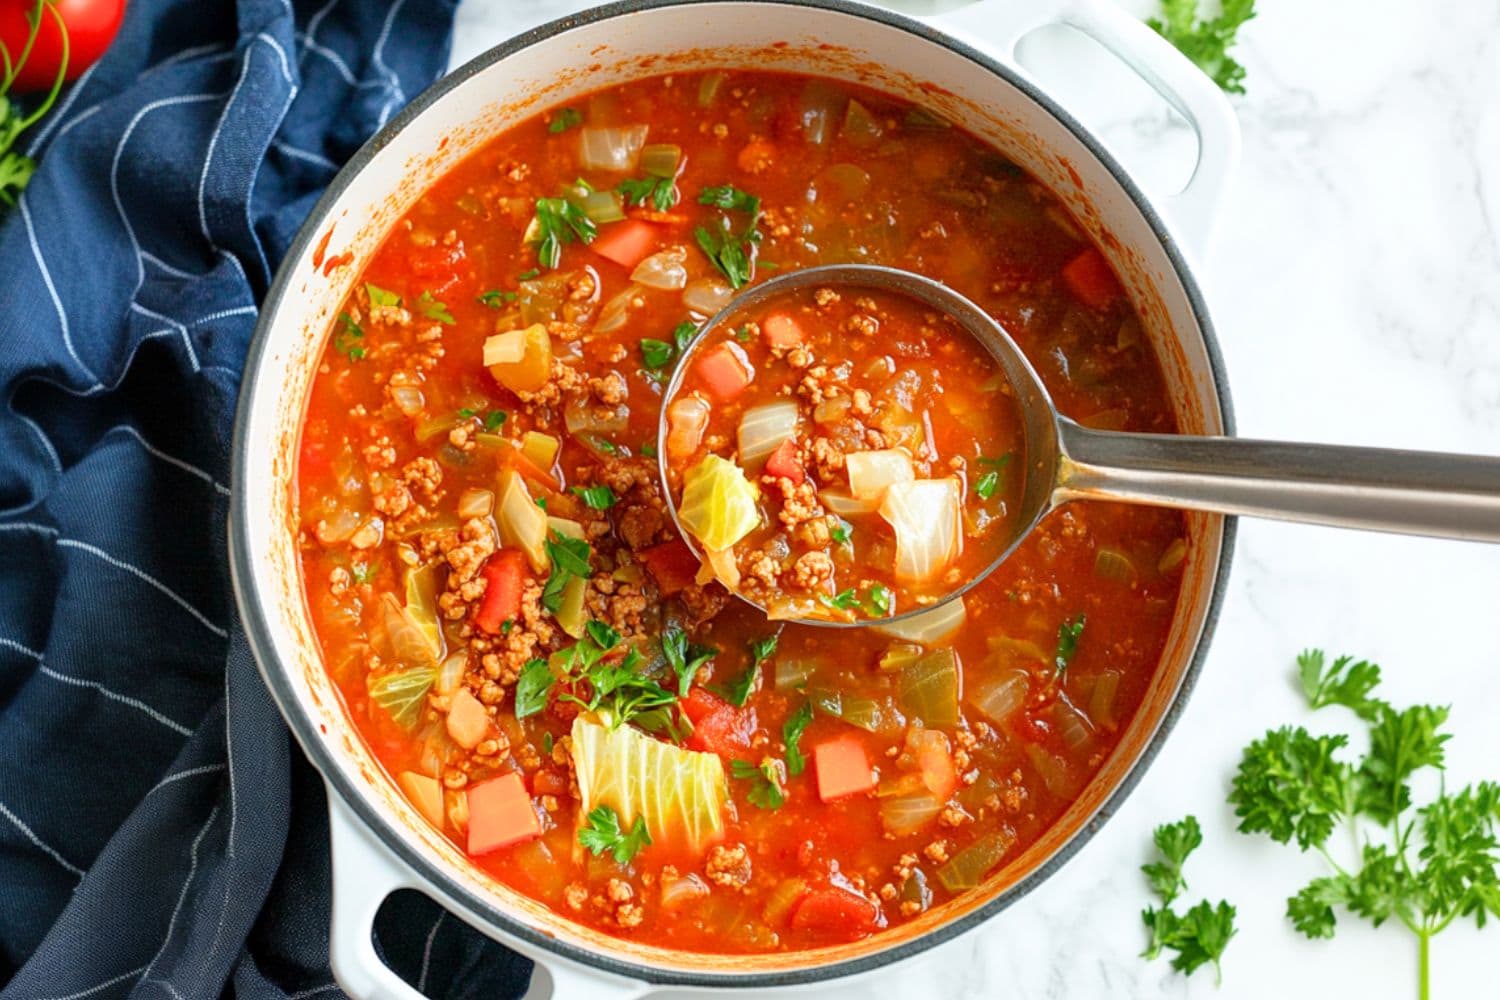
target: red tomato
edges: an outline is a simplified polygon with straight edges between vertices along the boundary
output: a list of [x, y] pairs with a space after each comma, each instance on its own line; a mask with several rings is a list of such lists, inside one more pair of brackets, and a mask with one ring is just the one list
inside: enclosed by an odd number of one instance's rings
[[[58, 25], [58, 17], [66, 27], [69, 52], [66, 73], [66, 80], [74, 80], [96, 62], [116, 36], [124, 15], [126, 0], [48, 0], [42, 14], [42, 24], [31, 52], [12, 85], [16, 93], [50, 89], [62, 59], [63, 38]], [[19, 57], [30, 33], [30, 17], [38, 5], [32, 0], [0, 0], [0, 38], [13, 60]]]

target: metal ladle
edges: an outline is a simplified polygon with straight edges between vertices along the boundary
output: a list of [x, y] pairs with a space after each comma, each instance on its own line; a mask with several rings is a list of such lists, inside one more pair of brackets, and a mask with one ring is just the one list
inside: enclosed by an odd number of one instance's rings
[[837, 264], [807, 268], [776, 277], [740, 295], [706, 323], [687, 346], [664, 395], [658, 442], [658, 464], [671, 515], [685, 542], [702, 558], [691, 536], [681, 525], [666, 468], [667, 405], [675, 398], [694, 351], [734, 316], [771, 299], [805, 287], [860, 288], [901, 293], [951, 318], [986, 348], [1008, 380], [1020, 409], [1024, 434], [1025, 480], [1012, 538], [989, 565], [933, 604], [887, 618], [845, 622], [808, 618], [800, 623], [839, 627], [889, 625], [927, 612], [969, 590], [1006, 559], [1049, 512], [1073, 500], [1094, 499], [1259, 517], [1340, 527], [1500, 543], [1500, 458], [1399, 450], [1216, 437], [1100, 431], [1084, 427], [1059, 413], [1039, 376], [1004, 328], [973, 302], [937, 281], [892, 267]]

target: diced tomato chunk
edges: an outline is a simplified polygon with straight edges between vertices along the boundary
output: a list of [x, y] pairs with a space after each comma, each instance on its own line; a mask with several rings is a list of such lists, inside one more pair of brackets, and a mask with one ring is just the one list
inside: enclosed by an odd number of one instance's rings
[[767, 346], [773, 348], [790, 348], [804, 343], [805, 337], [800, 326], [792, 316], [782, 313], [774, 313], [761, 320], [760, 329]]
[[693, 732], [684, 743], [689, 749], [716, 753], [727, 758], [748, 749], [755, 725], [754, 712], [736, 708], [701, 688], [693, 688], [681, 704], [683, 713], [693, 725]]
[[743, 350], [736, 344], [725, 342], [716, 345], [704, 351], [695, 364], [696, 374], [709, 392], [722, 401], [728, 401], [738, 396], [753, 380], [754, 370]]
[[1065, 283], [1076, 298], [1091, 308], [1101, 310], [1108, 308], [1122, 293], [1122, 288], [1102, 254], [1095, 248], [1089, 247], [1078, 254], [1062, 268], [1061, 275]]
[[767, 459], [764, 469], [765, 475], [788, 479], [796, 485], [800, 485], [805, 480], [805, 469], [801, 463], [796, 442], [792, 439], [788, 439], [778, 446]]
[[467, 792], [469, 820], [467, 851], [470, 856], [479, 856], [541, 835], [541, 824], [520, 774], [513, 772], [470, 786]]
[[864, 897], [840, 888], [832, 887], [811, 891], [798, 903], [792, 914], [791, 928], [809, 931], [846, 940], [858, 939], [874, 932], [879, 927], [879, 912], [873, 903]]
[[628, 219], [602, 226], [597, 237], [588, 245], [594, 252], [624, 267], [633, 269], [642, 260], [651, 253], [657, 240], [657, 231], [650, 223], [637, 219]]
[[670, 597], [681, 592], [694, 582], [700, 565], [698, 559], [681, 539], [674, 539], [637, 552], [637, 556], [655, 580], [662, 595]]
[[521, 596], [529, 577], [525, 554], [517, 549], [500, 549], [486, 562], [481, 572], [488, 584], [473, 622], [478, 628], [491, 634], [499, 634], [505, 621], [518, 619], [520, 612]]
[[820, 799], [825, 802], [870, 791], [877, 783], [864, 748], [857, 737], [850, 735], [819, 744], [814, 751], [814, 761]]

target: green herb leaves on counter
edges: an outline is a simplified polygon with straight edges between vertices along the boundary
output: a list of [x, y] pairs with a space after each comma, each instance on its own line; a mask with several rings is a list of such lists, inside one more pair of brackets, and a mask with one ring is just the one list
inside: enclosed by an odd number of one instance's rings
[[542, 711], [546, 706], [548, 694], [555, 680], [547, 661], [540, 659], [532, 659], [525, 664], [520, 673], [515, 687], [515, 718], [522, 719]]
[[[763, 238], [758, 226], [761, 213], [760, 199], [730, 185], [703, 188], [698, 199], [699, 204], [716, 207], [724, 212], [713, 225], [696, 227], [695, 238], [699, 246], [735, 290], [749, 283], [754, 274], [753, 251]], [[729, 213], [741, 213], [749, 218], [743, 229], [736, 230]]]
[[583, 115], [578, 109], [570, 107], [564, 107], [557, 112], [548, 123], [548, 132], [552, 134], [559, 134], [583, 123]]
[[587, 824], [578, 831], [579, 844], [596, 856], [608, 851], [619, 864], [628, 864], [644, 846], [649, 846], [652, 842], [643, 817], [638, 816], [635, 823], [629, 831], [622, 830], [619, 819], [614, 810], [607, 806], [599, 806], [587, 813]]
[[750, 786], [746, 797], [751, 804], [763, 809], [778, 809], [785, 803], [785, 787], [784, 766], [781, 761], [767, 757], [759, 766], [743, 760], [731, 760], [731, 776], [736, 779], [750, 781]]
[[1146, 23], [1185, 55], [1227, 93], [1244, 94], [1245, 68], [1228, 54], [1236, 42], [1239, 29], [1255, 15], [1255, 0], [1223, 0], [1217, 17], [1200, 17], [1200, 0], [1162, 0], [1162, 17], [1148, 19]]
[[1188, 885], [1181, 871], [1187, 858], [1203, 841], [1198, 821], [1191, 815], [1178, 822], [1158, 826], [1152, 834], [1160, 859], [1141, 866], [1161, 904], [1145, 908], [1141, 918], [1152, 936], [1142, 956], [1152, 960], [1165, 951], [1176, 952], [1171, 963], [1173, 968], [1188, 975], [1211, 961], [1217, 974], [1221, 973], [1220, 961], [1228, 942], [1236, 932], [1234, 925], [1235, 908], [1223, 900], [1214, 905], [1204, 900], [1179, 915], [1171, 906]]
[[1086, 623], [1086, 615], [1080, 613], [1076, 618], [1062, 623], [1059, 627], [1054, 659], [1055, 675], [1060, 676], [1065, 673], [1075, 654]]
[[597, 226], [580, 207], [563, 198], [538, 198], [535, 204], [535, 215], [531, 226], [528, 230], [528, 239], [535, 244], [539, 266], [549, 269], [555, 269], [560, 265], [563, 246], [574, 241], [590, 243], [597, 237]]

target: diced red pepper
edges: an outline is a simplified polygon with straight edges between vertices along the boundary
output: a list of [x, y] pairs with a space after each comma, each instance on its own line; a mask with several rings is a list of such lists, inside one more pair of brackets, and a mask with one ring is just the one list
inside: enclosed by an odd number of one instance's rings
[[627, 219], [619, 222], [608, 224], [600, 228], [599, 235], [588, 245], [594, 252], [626, 268], [632, 269], [643, 259], [651, 253], [657, 241], [657, 231], [650, 223], [636, 219]]
[[522, 593], [529, 577], [525, 554], [517, 549], [501, 549], [489, 558], [480, 572], [488, 583], [474, 620], [475, 626], [491, 634], [499, 634], [505, 621], [519, 618]]
[[469, 855], [477, 856], [539, 836], [542, 832], [540, 822], [520, 774], [512, 772], [494, 779], [470, 786], [467, 792], [469, 819], [467, 849]]
[[1095, 248], [1089, 247], [1078, 254], [1062, 268], [1061, 275], [1065, 283], [1076, 298], [1089, 307], [1098, 310], [1106, 309], [1121, 295], [1123, 290], [1102, 254]]
[[843, 940], [853, 940], [872, 934], [879, 927], [879, 912], [875, 905], [864, 897], [843, 889], [832, 887], [810, 891], [797, 905], [791, 916], [792, 929], [809, 931]]
[[805, 471], [801, 463], [797, 445], [794, 439], [788, 439], [776, 448], [767, 459], [764, 469], [766, 475], [790, 480], [795, 485], [799, 485], [805, 480]]
[[722, 401], [729, 401], [736, 397], [751, 383], [754, 373], [753, 367], [741, 348], [736, 344], [724, 342], [707, 349], [697, 360], [694, 369], [698, 377], [710, 393]]
[[694, 582], [700, 565], [699, 560], [681, 539], [674, 539], [637, 552], [637, 556], [655, 580], [662, 595], [670, 597], [680, 593]]
[[738, 709], [701, 688], [695, 687], [681, 703], [683, 713], [693, 725], [693, 732], [685, 742], [689, 749], [716, 753], [725, 757], [732, 757], [748, 749], [755, 726], [754, 712]]

